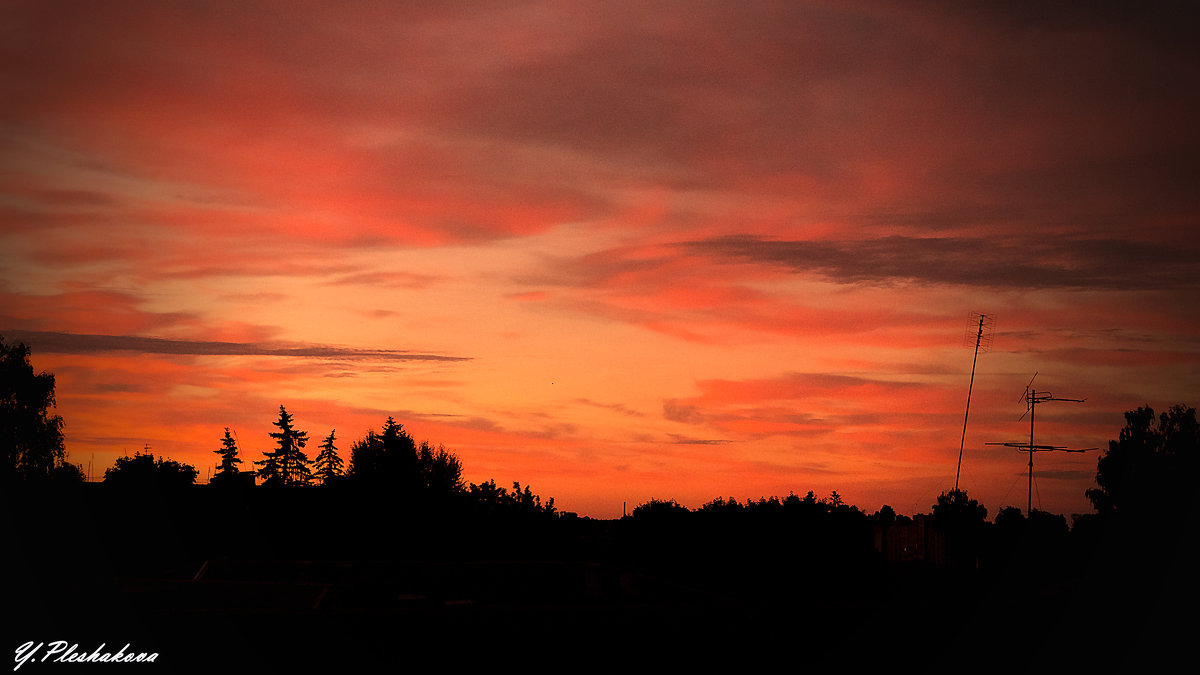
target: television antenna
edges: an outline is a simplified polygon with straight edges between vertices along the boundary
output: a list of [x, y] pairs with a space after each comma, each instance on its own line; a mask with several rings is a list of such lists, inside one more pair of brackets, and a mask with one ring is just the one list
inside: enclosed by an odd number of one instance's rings
[[955, 491], [959, 490], [959, 481], [961, 470], [961, 463], [965, 441], [965, 436], [977, 359], [980, 350], [989, 351], [994, 340], [995, 320], [995, 315], [972, 312], [968, 316], [967, 329], [964, 338], [964, 346], [969, 345], [972, 338], [974, 342], [974, 353], [962, 434], [960, 441], [960, 451], [956, 470]]
[[1034, 466], [1034, 454], [1038, 452], [1061, 451], [1072, 453], [1084, 453], [1098, 448], [1071, 449], [1064, 446], [1041, 445], [1035, 444], [1034, 429], [1036, 406], [1044, 402], [1057, 401], [1084, 403], [1086, 399], [1081, 399], [1054, 397], [1052, 393], [1047, 391], [1039, 392], [1031, 387], [1038, 373], [1036, 371], [1034, 375], [1026, 386], [1025, 391], [1019, 399], [1026, 402], [1027, 408], [1018, 421], [1029, 415], [1030, 421], [1030, 433], [1028, 442], [990, 442], [986, 445], [998, 445], [1015, 448], [1020, 452], [1025, 452], [1029, 453], [1028, 468], [1028, 479], [1027, 516], [1032, 513], [1032, 490]]

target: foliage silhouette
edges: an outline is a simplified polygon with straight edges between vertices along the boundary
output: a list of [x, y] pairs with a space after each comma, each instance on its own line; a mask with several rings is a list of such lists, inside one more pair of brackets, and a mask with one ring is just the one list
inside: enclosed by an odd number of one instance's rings
[[64, 423], [61, 417], [50, 412], [55, 406], [55, 375], [45, 372], [35, 374], [29, 359], [31, 350], [23, 343], [7, 344], [0, 335], [0, 440], [5, 456], [0, 483], [7, 484], [16, 481], [56, 479], [74, 480], [83, 473], [62, 467], [67, 463], [62, 429]]
[[1066, 551], [1070, 531], [1064, 516], [1035, 509], [1027, 516], [1017, 507], [1009, 506], [1001, 509], [994, 519], [991, 545], [999, 555], [1005, 555], [1022, 564], [1034, 564], [1045, 565], [1053, 561], [1061, 560]]
[[85, 481], [86, 477], [82, 468], [80, 465], [67, 462], [62, 462], [53, 469], [50, 476], [51, 480], [55, 482], [66, 483], [81, 483]]
[[946, 535], [947, 561], [960, 566], [971, 567], [979, 565], [987, 516], [987, 508], [970, 498], [965, 490], [950, 490], [939, 495], [936, 503], [932, 508], [935, 525]]
[[439, 446], [435, 449], [427, 442], [423, 441], [420, 445], [417, 452], [417, 466], [425, 489], [436, 494], [448, 494], [460, 492], [464, 489], [461, 473], [462, 469], [461, 461], [452, 453], [446, 450], [443, 446]]
[[690, 513], [689, 509], [673, 499], [666, 500], [654, 498], [642, 504], [635, 506], [632, 512], [632, 517], [639, 520], [648, 521], [654, 520], [659, 521], [684, 518]]
[[389, 415], [380, 433], [370, 431], [352, 446], [347, 478], [365, 485], [382, 486], [395, 493], [398, 499], [407, 500], [435, 499], [442, 500], [466, 493], [467, 489], [462, 480], [462, 463], [458, 457], [443, 446], [435, 447], [427, 441], [417, 444], [400, 423]]
[[188, 464], [164, 458], [155, 458], [153, 454], [137, 452], [134, 456], [117, 458], [114, 466], [106, 470], [103, 483], [114, 486], [136, 488], [175, 489], [194, 484], [198, 473], [196, 468]]
[[897, 515], [894, 509], [890, 505], [884, 504], [872, 517], [876, 524], [884, 527], [889, 526], [896, 522], [897, 518]]
[[[721, 517], [726, 518], [735, 517], [743, 511], [746, 507], [741, 504], [733, 497], [726, 498], [718, 497], [702, 505], [699, 511], [713, 517]], [[652, 500], [646, 505], [640, 505], [634, 508], [634, 516], [650, 513], [638, 510], [656, 501]], [[649, 506], [649, 509], [671, 510], [670, 506], [664, 507], [660, 505]], [[667, 504], [674, 504], [673, 500]]]
[[968, 531], [981, 529], [986, 520], [987, 508], [970, 498], [965, 490], [950, 490], [939, 495], [937, 502], [932, 509], [935, 520], [938, 525], [950, 531]]
[[1020, 508], [1013, 506], [1005, 506], [995, 515], [994, 523], [997, 527], [1009, 529], [1018, 529], [1022, 527], [1026, 520], [1025, 516]]
[[218, 485], [237, 482], [239, 471], [237, 465], [243, 462], [238, 456], [238, 450], [235, 439], [231, 435], [230, 429], [225, 427], [221, 448], [212, 452], [220, 455], [221, 459], [216, 472], [209, 482]]
[[1062, 514], [1056, 514], [1034, 508], [1028, 519], [1031, 530], [1045, 537], [1056, 538], [1064, 538], [1070, 531], [1065, 518]]
[[321, 445], [321, 449], [314, 461], [314, 477], [326, 486], [333, 480], [344, 475], [344, 462], [337, 453], [337, 449], [334, 444], [336, 430], [332, 430]]
[[1193, 504], [1194, 484], [1200, 464], [1200, 432], [1195, 409], [1184, 405], [1175, 405], [1156, 419], [1151, 407], [1141, 407], [1125, 413], [1126, 423], [1117, 440], [1109, 442], [1108, 450], [1097, 460], [1096, 488], [1087, 490], [1086, 495], [1100, 514], [1122, 514], [1137, 517], [1153, 516], [1167, 518], [1181, 517]]
[[540, 496], [533, 493], [529, 485], [522, 489], [519, 482], [514, 482], [512, 492], [496, 485], [494, 478], [481, 484], [468, 484], [467, 493], [478, 510], [489, 514], [512, 515], [530, 517], [555, 516], [557, 512], [552, 497], [543, 505]]
[[279, 419], [272, 423], [279, 428], [278, 432], [268, 434], [277, 441], [277, 448], [273, 451], [263, 453], [266, 458], [255, 463], [263, 467], [257, 472], [263, 486], [302, 486], [311, 484], [312, 476], [308, 466], [309, 462], [303, 450], [308, 438], [306, 432], [295, 429], [293, 425], [293, 417], [281, 403]]
[[382, 483], [409, 491], [413, 490], [419, 482], [416, 459], [416, 444], [400, 423], [389, 415], [380, 434], [370, 431], [352, 446], [348, 476], [353, 479], [368, 483]]

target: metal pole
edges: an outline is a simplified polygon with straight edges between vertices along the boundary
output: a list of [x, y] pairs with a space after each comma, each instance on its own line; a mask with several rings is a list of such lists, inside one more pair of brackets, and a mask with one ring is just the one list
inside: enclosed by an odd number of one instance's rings
[[1036, 406], [1036, 395], [1035, 390], [1031, 389], [1029, 393], [1030, 419], [1030, 436], [1029, 459], [1028, 493], [1027, 502], [1027, 517], [1031, 516], [1033, 463], [1034, 450], [1034, 421]]
[[973, 382], [976, 366], [978, 353], [983, 331], [985, 316], [981, 314], [979, 321], [970, 381], [962, 434], [960, 442], [960, 452], [956, 472], [955, 491], [958, 492], [962, 457], [965, 444], [965, 434], [967, 426], [971, 396], [973, 389]]

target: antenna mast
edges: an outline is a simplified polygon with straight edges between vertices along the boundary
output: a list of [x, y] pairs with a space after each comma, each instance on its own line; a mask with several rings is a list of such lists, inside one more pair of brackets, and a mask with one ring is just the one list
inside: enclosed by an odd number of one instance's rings
[[985, 351], [990, 349], [994, 338], [995, 320], [995, 315], [972, 312], [969, 316], [968, 327], [964, 342], [969, 344], [970, 337], [974, 336], [974, 353], [962, 434], [960, 441], [960, 450], [956, 472], [956, 477], [954, 490], [958, 491], [967, 422], [978, 354], [982, 346]]
[[1032, 514], [1032, 503], [1033, 459], [1035, 452], [1046, 451], [1061, 451], [1077, 453], [1087, 452], [1098, 448], [1070, 449], [1063, 446], [1035, 445], [1034, 428], [1036, 405], [1050, 401], [1085, 402], [1085, 399], [1062, 398], [1055, 397], [1049, 392], [1039, 392], [1032, 388], [1032, 383], [1037, 375], [1036, 371], [1033, 377], [1027, 385], [1023, 394], [1019, 400], [1024, 400], [1027, 404], [1026, 414], [1030, 416], [1030, 433], [1028, 443], [1022, 442], [992, 442], [987, 445], [1001, 445], [1015, 448], [1020, 452], [1029, 452], [1028, 469], [1028, 479], [1027, 516]]

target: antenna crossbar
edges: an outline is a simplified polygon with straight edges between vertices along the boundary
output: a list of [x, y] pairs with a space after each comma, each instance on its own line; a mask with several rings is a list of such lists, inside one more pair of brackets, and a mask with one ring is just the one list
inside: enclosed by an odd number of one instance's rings
[[1032, 385], [1037, 376], [1036, 371], [1019, 400], [1023, 400], [1027, 406], [1026, 410], [1017, 421], [1023, 420], [1026, 414], [1030, 416], [1030, 429], [1028, 442], [989, 442], [988, 445], [997, 445], [1015, 448], [1020, 452], [1025, 452], [1029, 453], [1028, 468], [1028, 483], [1027, 514], [1032, 512], [1033, 473], [1034, 469], [1033, 459], [1035, 452], [1061, 451], [1075, 453], [1081, 453], [1097, 449], [1095, 448], [1071, 449], [1064, 446], [1040, 445], [1035, 443], [1034, 427], [1036, 412], [1036, 406], [1042, 403], [1054, 401], [1061, 402], [1073, 402], [1084, 403], [1086, 399], [1055, 397], [1051, 392], [1035, 390]]

